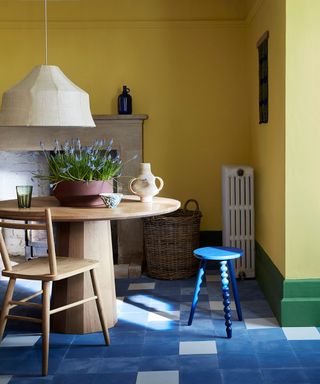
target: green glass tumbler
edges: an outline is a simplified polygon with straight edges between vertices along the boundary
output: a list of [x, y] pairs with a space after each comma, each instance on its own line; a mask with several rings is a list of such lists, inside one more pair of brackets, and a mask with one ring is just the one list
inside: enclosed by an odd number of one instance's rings
[[19, 209], [20, 208], [30, 208], [31, 204], [31, 201], [33, 186], [27, 185], [23, 185], [25, 186], [16, 186], [17, 200]]

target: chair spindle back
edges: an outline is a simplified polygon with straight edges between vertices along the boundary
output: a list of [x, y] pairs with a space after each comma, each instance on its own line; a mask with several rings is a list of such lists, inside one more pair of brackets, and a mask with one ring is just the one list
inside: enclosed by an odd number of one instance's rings
[[[42, 215], [38, 219], [37, 217], [37, 221], [42, 223], [33, 223], [29, 224], [27, 223], [5, 222], [7, 221], [0, 222], [0, 228], [16, 229], [27, 230], [42, 230], [46, 231], [47, 236], [48, 254], [48, 258], [50, 275], [57, 276], [57, 268], [55, 248], [54, 241], [52, 221], [50, 209], [45, 209]], [[6, 245], [3, 236], [2, 232], [0, 230], [0, 249], [1, 255], [5, 270], [9, 271], [12, 270], [12, 266]], [[22, 220], [17, 217], [15, 211], [15, 220]], [[8, 212], [8, 217], [10, 217], [10, 212]]]

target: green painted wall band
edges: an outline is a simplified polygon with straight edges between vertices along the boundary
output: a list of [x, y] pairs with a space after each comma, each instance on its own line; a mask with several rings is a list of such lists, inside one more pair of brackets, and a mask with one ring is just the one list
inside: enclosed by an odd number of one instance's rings
[[285, 279], [273, 263], [260, 244], [256, 243], [256, 278], [270, 306], [278, 320], [281, 326], [320, 326], [320, 279]]

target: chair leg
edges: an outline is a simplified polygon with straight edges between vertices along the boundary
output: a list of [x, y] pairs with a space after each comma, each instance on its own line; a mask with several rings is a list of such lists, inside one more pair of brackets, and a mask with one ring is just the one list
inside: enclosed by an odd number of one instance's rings
[[240, 320], [241, 322], [243, 318], [242, 316], [242, 312], [240, 302], [237, 285], [235, 274], [234, 266], [232, 260], [228, 260], [227, 262], [232, 285], [233, 294], [236, 306], [236, 308], [239, 322]]
[[2, 340], [7, 321], [7, 318], [9, 311], [10, 306], [8, 302], [12, 300], [16, 279], [12, 278], [10, 278], [5, 295], [3, 304], [0, 317], [0, 343]]
[[105, 317], [103, 313], [102, 307], [101, 304], [101, 296], [97, 278], [96, 273], [96, 272], [93, 268], [90, 272], [92, 282], [93, 290], [96, 297], [97, 295], [96, 303], [99, 317], [104, 337], [106, 345], [110, 345], [110, 339], [107, 325]]
[[197, 277], [196, 286], [194, 292], [193, 300], [190, 312], [188, 323], [189, 327], [191, 325], [193, 320], [194, 314], [198, 300], [199, 295], [201, 286], [205, 272], [207, 261], [203, 259], [202, 259], [200, 264]]
[[42, 351], [42, 375], [47, 377], [48, 373], [48, 367], [49, 347], [50, 325], [50, 282], [44, 281], [42, 283], [43, 294], [42, 295]]
[[227, 265], [227, 261], [221, 261], [220, 264], [220, 270], [222, 286], [223, 300], [224, 310], [224, 314], [226, 329], [227, 337], [230, 338], [232, 337], [232, 325], [231, 316], [230, 301], [229, 284], [228, 275], [227, 271], [228, 271]]

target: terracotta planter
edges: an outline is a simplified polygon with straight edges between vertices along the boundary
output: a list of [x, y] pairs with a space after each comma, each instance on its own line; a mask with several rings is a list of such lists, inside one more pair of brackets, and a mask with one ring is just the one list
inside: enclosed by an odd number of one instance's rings
[[53, 191], [54, 196], [61, 202], [61, 206], [78, 207], [103, 207], [105, 206], [99, 195], [100, 193], [104, 193], [113, 192], [113, 183], [112, 179], [107, 181], [93, 181], [89, 182], [73, 181], [63, 181], [59, 183]]

